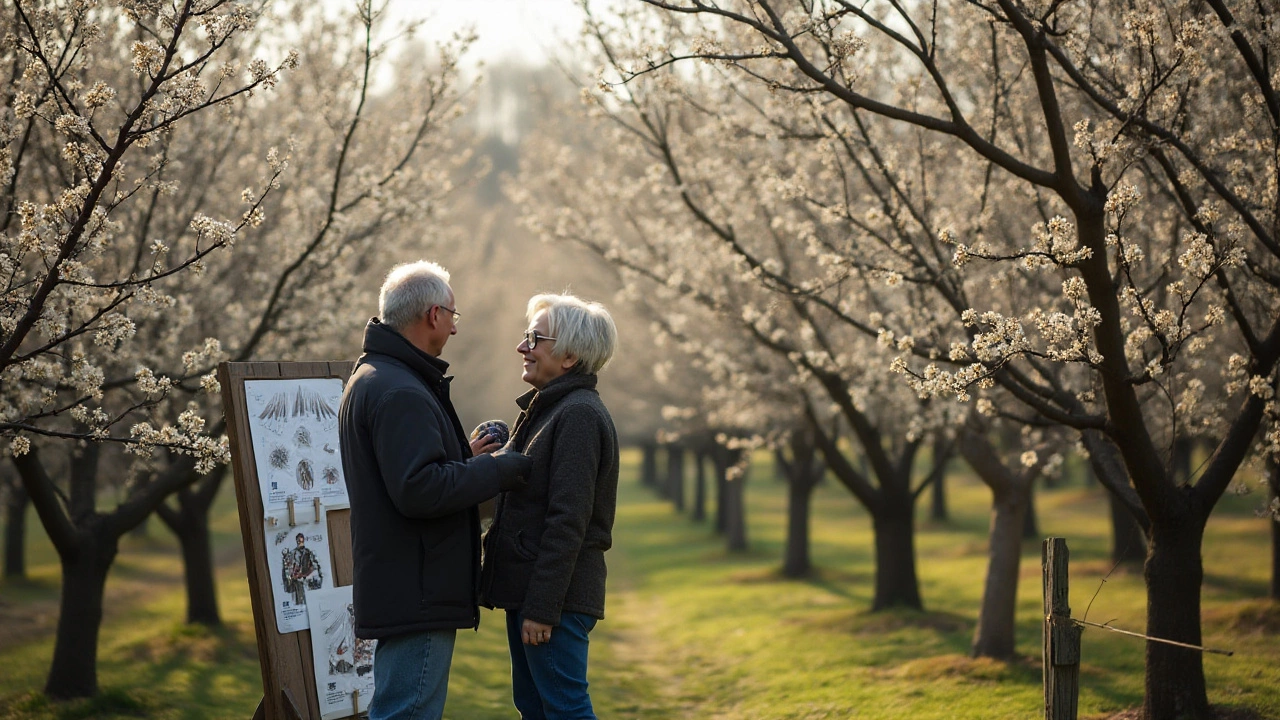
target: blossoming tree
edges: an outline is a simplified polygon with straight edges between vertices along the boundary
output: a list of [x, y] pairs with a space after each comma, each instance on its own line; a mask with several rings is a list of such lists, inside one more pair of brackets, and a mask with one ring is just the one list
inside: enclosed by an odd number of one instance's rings
[[[216, 414], [214, 366], [220, 359], [291, 358], [349, 339], [332, 333], [336, 318], [355, 328], [346, 299], [370, 291], [361, 282], [372, 252], [399, 246], [386, 233], [407, 219], [427, 218], [448, 193], [457, 167], [468, 159], [444, 129], [459, 114], [456, 59], [467, 40], [449, 44], [429, 68], [426, 57], [401, 84], [414, 92], [382, 98], [371, 94], [375, 60], [389, 49], [372, 34], [377, 12], [362, 2], [351, 18], [331, 20], [305, 3], [278, 4], [273, 27], [238, 4], [208, 1], [173, 4], [121, 3], [110, 8], [49, 2], [17, 3], [6, 21], [19, 44], [6, 59], [13, 68], [2, 160], [7, 186], [3, 261], [5, 278], [0, 364], [0, 430], [64, 565], [62, 605], [47, 693], [59, 698], [96, 692], [96, 638], [102, 610], [102, 588], [121, 535], [158, 507], [182, 540], [192, 608], [197, 619], [216, 619], [207, 540], [207, 511], [221, 475], [205, 475], [227, 455], [220, 425], [203, 419]], [[275, 68], [251, 57], [271, 44], [266, 28], [293, 27], [308, 64], [281, 89], [283, 98], [264, 95], [300, 57], [289, 51]], [[121, 500], [107, 511], [95, 507], [103, 490], [114, 483]], [[68, 462], [59, 461], [52, 442], [79, 441]], [[160, 505], [177, 490], [177, 507]], [[285, 175], [291, 161], [303, 172]]]
[[[685, 88], [670, 78], [642, 87], [628, 87], [626, 95], [598, 106], [612, 121], [598, 125], [598, 146], [578, 155], [558, 146], [527, 162], [528, 173], [519, 185], [542, 191], [525, 205], [546, 236], [590, 246], [660, 297], [667, 312], [680, 300], [713, 312], [742, 339], [733, 347], [740, 352], [773, 355], [780, 361], [771, 373], [758, 374], [758, 365], [728, 354], [723, 384], [732, 389], [757, 383], [806, 389], [790, 397], [812, 396], [811, 414], [841, 413], [868, 459], [869, 473], [849, 462], [822, 420], [814, 433], [836, 477], [870, 510], [875, 527], [877, 567], [874, 607], [921, 606], [915, 565], [913, 507], [924, 487], [913, 475], [914, 463], [929, 436], [955, 422], [943, 404], [924, 402], [863, 358], [878, 353], [875, 336], [816, 315], [802, 296], [785, 285], [792, 272], [801, 276], [821, 260], [790, 244], [795, 227], [809, 224], [783, 184], [775, 181], [768, 141], [716, 112], [732, 104], [740, 86], [703, 84]], [[597, 24], [596, 35], [605, 63], [626, 63], [650, 37], [621, 41]], [[869, 299], [861, 285], [846, 284], [838, 302], [856, 306]], [[717, 354], [706, 324], [698, 324], [688, 333]], [[647, 21], [628, 17], [618, 21], [632, 32]]]
[[[582, 159], [561, 160], [560, 174], [525, 184], [542, 188], [574, 185], [553, 200], [531, 203], [556, 219], [545, 224], [546, 234], [584, 243], [669, 293], [712, 309], [742, 336], [736, 355], [775, 354], [783, 363], [774, 369], [722, 374], [734, 389], [746, 382], [800, 388], [787, 398], [796, 408], [776, 415], [807, 414], [807, 428], [835, 473], [877, 518], [877, 606], [919, 603], [910, 551], [915, 497], [942, 476], [959, 432], [965, 457], [982, 460], [976, 467], [993, 492], [991, 559], [972, 651], [982, 656], [1009, 657], [1015, 652], [1014, 626], [1023, 521], [1030, 511], [1032, 480], [1061, 467], [1063, 434], [1029, 426], [1026, 419], [997, 412], [988, 400], [981, 407], [988, 419], [951, 415], [947, 405], [920, 401], [883, 372], [893, 351], [914, 346], [912, 335], [898, 337], [885, 326], [917, 328], [916, 336], [931, 337], [940, 312], [913, 279], [910, 262], [938, 256], [937, 239], [901, 220], [932, 215], [937, 201], [931, 170], [915, 167], [911, 153], [895, 153], [896, 172], [876, 151], [877, 144], [839, 110], [772, 99], [771, 93], [718, 71], [686, 75], [636, 78], [614, 102], [606, 95], [598, 108], [608, 118], [602, 152], [623, 154], [626, 165], [611, 157], [579, 187], [564, 178], [583, 177]], [[661, 46], [687, 36], [679, 26], [663, 27], [666, 38], [633, 38], [597, 23], [592, 27], [614, 77], [627, 77], [646, 62], [640, 45]], [[826, 408], [845, 419], [871, 462], [852, 463], [818, 415]], [[933, 438], [932, 468], [912, 487], [912, 462], [927, 435]], [[701, 320], [687, 342], [691, 354], [720, 340]], [[837, 208], [864, 204], [866, 216], [846, 217]], [[621, 22], [629, 28], [654, 24], [630, 16]], [[604, 228], [605, 219], [622, 213], [618, 230]], [[929, 178], [918, 189], [897, 176]], [[561, 207], [574, 208], [593, 219], [579, 220]], [[555, 167], [557, 153], [533, 167]], [[637, 177], [645, 178], [642, 192], [635, 192]], [[656, 160], [645, 166], [643, 148]]]
[[225, 445], [201, 431], [203, 421], [188, 411], [174, 424], [135, 423], [126, 434], [117, 429], [163, 402], [173, 381], [140, 364], [127, 379], [108, 379], [106, 366], [131, 342], [139, 325], [172, 304], [164, 283], [199, 271], [210, 256], [231, 246], [240, 230], [261, 221], [261, 203], [272, 188], [279, 167], [264, 167], [250, 202], [225, 221], [197, 212], [172, 238], [129, 233], [122, 217], [173, 189], [164, 177], [168, 139], [186, 123], [221, 110], [231, 112], [256, 92], [268, 89], [296, 59], [289, 54], [274, 65], [249, 54], [247, 43], [255, 18], [243, 5], [211, 1], [173, 4], [126, 2], [107, 8], [81, 3], [15, 2], [5, 10], [7, 85], [0, 172], [4, 180], [0, 274], [0, 424], [30, 497], [63, 562], [63, 598], [48, 693], [62, 698], [96, 691], [95, 661], [103, 582], [116, 544], [95, 542], [98, 528], [115, 537], [142, 520], [179, 482], [171, 478], [132, 486], [129, 498], [107, 514], [94, 513], [97, 489], [88, 473], [70, 471], [65, 494], [51, 481], [30, 440], [34, 437], [84, 441], [72, 452], [72, 464], [84, 468], [110, 442], [145, 452], [159, 446], [187, 454], [205, 472], [225, 457]]
[[[912, 324], [884, 329], [909, 338], [893, 366], [921, 396], [985, 400], [1012, 398], [1039, 420], [1075, 430], [1098, 451], [1114, 450], [1125, 472], [1103, 476], [1147, 529], [1148, 634], [1157, 638], [1199, 645], [1200, 548], [1208, 515], [1246, 461], [1280, 449], [1274, 386], [1280, 347], [1280, 243], [1275, 236], [1280, 103], [1269, 64], [1277, 39], [1264, 7], [1160, 0], [1137, 3], [1025, 3], [1014, 0], [921, 4], [828, 2], [644, 0], [670, 18], [694, 17], [703, 31], [691, 43], [654, 48], [635, 74], [650, 74], [690, 58], [717, 64], [796, 102], [839, 105], [872, 129], [887, 158], [912, 144], [934, 155], [970, 194], [929, 219], [909, 218], [952, 249], [949, 267], [933, 254], [904, 265], [912, 250], [892, 254], [882, 271], [930, 290], [930, 304], [954, 312], [949, 332], [917, 338]], [[1148, 717], [1209, 717], [1200, 652], [1151, 640], [1147, 645], [1145, 712]], [[1197, 479], [1180, 484], [1171, 469], [1174, 441], [1195, 434], [1215, 444]], [[976, 293], [975, 276], [998, 292]]]
[[[449, 234], [444, 218], [449, 196], [466, 176], [461, 169], [470, 159], [465, 136], [454, 125], [466, 87], [459, 82], [457, 62], [470, 41], [464, 37], [445, 43], [429, 55], [405, 42], [412, 37], [401, 31], [380, 40], [384, 24], [370, 2], [338, 15], [300, 4], [288, 16], [298, 32], [299, 68], [280, 83], [270, 102], [248, 109], [241, 117], [237, 145], [254, 155], [270, 154], [272, 148], [290, 148], [288, 173], [282, 177], [254, 242], [243, 242], [210, 266], [201, 279], [187, 281], [178, 297], [185, 309], [181, 329], [154, 325], [148, 346], [156, 350], [156, 364], [189, 381], [179, 384], [167, 409], [172, 417], [194, 398], [216, 413], [217, 398], [201, 394], [193, 382], [221, 358], [236, 361], [350, 357], [357, 347], [364, 309], [376, 306], [377, 273], [400, 258], [418, 257]], [[156, 510], [181, 541], [187, 580], [189, 621], [213, 624], [219, 622], [208, 532], [208, 514], [224, 473], [202, 474], [176, 454], [158, 454], [147, 463], [149, 472], [184, 472], [191, 481]], [[165, 350], [164, 333], [218, 338], [217, 351], [196, 357]], [[227, 168], [209, 181], [208, 200], [236, 198], [246, 169]], [[376, 92], [371, 86], [392, 62], [403, 68], [394, 79], [395, 92]], [[217, 151], [192, 140], [186, 150], [194, 159], [216, 157]]]

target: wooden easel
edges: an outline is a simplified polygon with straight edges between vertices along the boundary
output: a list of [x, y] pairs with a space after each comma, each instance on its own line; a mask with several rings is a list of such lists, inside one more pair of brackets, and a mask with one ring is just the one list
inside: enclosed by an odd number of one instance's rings
[[[245, 381], [264, 379], [337, 378], [345, 382], [353, 369], [353, 362], [224, 362], [219, 365], [218, 374], [226, 418], [259, 657], [265, 693], [254, 715], [255, 720], [318, 720], [321, 716], [316, 690], [310, 630], [284, 634], [278, 632], [273, 604], [272, 578], [268, 565], [263, 523], [264, 511], [246, 406]], [[327, 511], [330, 558], [334, 586], [351, 585], [353, 572], [350, 534], [349, 509]], [[295, 508], [291, 505], [288, 513], [306, 516], [315, 511], [309, 503]], [[358, 697], [353, 697], [353, 715], [358, 706]]]

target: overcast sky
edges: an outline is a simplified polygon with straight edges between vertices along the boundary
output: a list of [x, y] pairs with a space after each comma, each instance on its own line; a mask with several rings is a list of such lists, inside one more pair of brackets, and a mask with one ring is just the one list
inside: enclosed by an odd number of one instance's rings
[[[427, 19], [422, 35], [429, 40], [444, 39], [467, 26], [472, 26], [478, 34], [478, 41], [467, 57], [471, 64], [482, 58], [489, 65], [509, 58], [535, 64], [544, 62], [557, 44], [557, 40], [572, 37], [579, 29], [582, 17], [575, 0], [389, 0], [388, 13], [394, 20]], [[342, 0], [326, 0], [331, 5], [341, 4]]]

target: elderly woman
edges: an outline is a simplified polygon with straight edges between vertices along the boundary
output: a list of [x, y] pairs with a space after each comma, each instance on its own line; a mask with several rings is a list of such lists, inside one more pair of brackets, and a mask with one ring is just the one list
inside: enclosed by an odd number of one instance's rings
[[482, 582], [482, 603], [506, 610], [514, 702], [523, 720], [595, 718], [587, 686], [588, 635], [604, 612], [606, 567], [603, 553], [611, 547], [619, 466], [617, 435], [611, 418], [596, 389], [597, 374], [614, 354], [618, 333], [606, 308], [570, 295], [537, 295], [528, 302], [528, 328], [516, 350], [523, 356], [523, 380], [534, 388], [516, 400], [521, 410], [507, 447], [527, 454], [534, 462], [525, 487], [499, 495], [493, 524], [486, 538]]

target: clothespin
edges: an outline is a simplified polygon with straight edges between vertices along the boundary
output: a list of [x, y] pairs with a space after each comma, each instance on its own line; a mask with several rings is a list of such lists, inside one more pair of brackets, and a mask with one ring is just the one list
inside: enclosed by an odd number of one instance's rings
[[315, 497], [313, 500], [315, 522], [319, 523], [321, 519], [321, 501], [319, 497]]
[[267, 516], [267, 523], [270, 527], [274, 527], [279, 523], [278, 519], [274, 516]]
[[292, 527], [297, 525], [295, 511], [295, 500], [292, 496], [287, 499], [287, 512], [289, 525]]
[[352, 689], [352, 703], [353, 717], [359, 718], [360, 714], [359, 699], [360, 693], [359, 689]]

